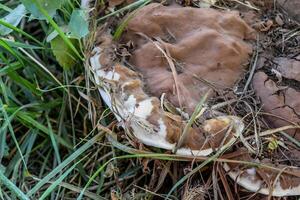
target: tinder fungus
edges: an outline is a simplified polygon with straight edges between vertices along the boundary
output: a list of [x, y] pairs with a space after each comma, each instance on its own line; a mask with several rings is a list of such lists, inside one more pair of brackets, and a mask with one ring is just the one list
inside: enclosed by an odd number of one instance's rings
[[[99, 47], [95, 48], [90, 61], [93, 69], [96, 84], [101, 85], [100, 93], [105, 102], [116, 116], [119, 121], [123, 123], [124, 128], [131, 131], [141, 142], [147, 145], [170, 150], [174, 149], [180, 138], [186, 123], [180, 116], [165, 112], [161, 107], [159, 99], [153, 96], [150, 96], [144, 91], [145, 87], [144, 83], [140, 80], [138, 73], [121, 64], [117, 63], [107, 66], [108, 61], [105, 59], [109, 57], [111, 46], [107, 45], [111, 38], [108, 36], [104, 36]], [[214, 150], [223, 149], [223, 145], [231, 144], [236, 140], [243, 129], [243, 124], [237, 117], [229, 116], [224, 116], [205, 121], [203, 126], [198, 128], [194, 127], [188, 128], [186, 138], [178, 149], [177, 153], [185, 155], [194, 155], [205, 156], [211, 154]]]
[[[273, 63], [277, 64], [272, 68], [277, 71], [277, 76], [279, 76], [279, 81], [273, 80], [266, 73], [262, 71], [257, 72], [254, 76], [253, 83], [254, 88], [257, 95], [261, 100], [263, 111], [272, 114], [266, 117], [267, 120], [270, 125], [276, 128], [288, 125], [291, 125], [291, 123], [300, 124], [300, 62], [296, 60], [287, 58], [275, 58]], [[287, 131], [290, 135], [300, 141], [300, 129], [292, 129]]]
[[[243, 72], [244, 66], [252, 50], [251, 45], [244, 41], [251, 38], [253, 31], [235, 12], [222, 12], [211, 9], [183, 8], [166, 7], [156, 3], [145, 6], [136, 13], [134, 17], [130, 19], [127, 30], [122, 39], [123, 42], [132, 42], [134, 46], [129, 66], [113, 61], [113, 47], [112, 36], [103, 34], [98, 39], [98, 45], [92, 53], [91, 64], [93, 69], [95, 81], [101, 88], [99, 93], [126, 130], [128, 130], [144, 144], [174, 151], [179, 154], [205, 156], [234, 143], [244, 128], [242, 121], [238, 117], [230, 116], [222, 116], [207, 120], [201, 125], [187, 128], [187, 121], [182, 116], [163, 111], [159, 97], [164, 93], [174, 105], [179, 107], [181, 103], [190, 113], [194, 110], [195, 106], [210, 87], [221, 89], [233, 86]], [[183, 131], [186, 135], [179, 146], [178, 143], [182, 137]]]
[[185, 7], [168, 7], [153, 3], [139, 10], [129, 22], [127, 27], [127, 31], [123, 39], [127, 42], [131, 41], [134, 46], [130, 62], [136, 70], [142, 74], [148, 90], [151, 94], [159, 97], [164, 93], [173, 105], [180, 107], [189, 113], [193, 112], [195, 107], [205, 93], [211, 88], [217, 91], [232, 87], [242, 76], [247, 62], [252, 50], [248, 40], [253, 39], [253, 31], [239, 16], [238, 12], [224, 12], [209, 8], [205, 9], [201, 9]]
[[[129, 59], [129, 65], [114, 60], [115, 45], [110, 34], [101, 34], [97, 39], [96, 46], [91, 53], [90, 63], [95, 82], [98, 87], [103, 100], [109, 107], [128, 135], [133, 140], [137, 139], [142, 143], [149, 146], [170, 150], [176, 154], [192, 156], [208, 156], [217, 151], [223, 151], [232, 146], [241, 135], [244, 129], [244, 122], [236, 116], [220, 116], [210, 119], [205, 119], [199, 125], [191, 124], [185, 117], [164, 110], [163, 102], [159, 98], [164, 93], [170, 102], [191, 114], [203, 95], [211, 88], [215, 91], [212, 96], [232, 87], [242, 76], [252, 50], [248, 40], [253, 39], [253, 31], [239, 16], [236, 12], [225, 12], [209, 9], [166, 7], [159, 4], [149, 4], [136, 12], [133, 18], [131, 14], [126, 32], [121, 41], [133, 44], [132, 54]], [[223, 167], [231, 178], [250, 191], [278, 196], [299, 195], [299, 176], [293, 177], [290, 173], [299, 173], [298, 169], [290, 170], [288, 176], [284, 170], [277, 177], [271, 170], [263, 171], [259, 169], [248, 167], [245, 174], [242, 165], [235, 165], [224, 163]], [[284, 100], [278, 93], [282, 89], [277, 87], [275, 82], [268, 81], [267, 75], [259, 71], [254, 78], [254, 82], [257, 94], [261, 97], [263, 102], [270, 101], [270, 103], [265, 103], [266, 109], [273, 110], [275, 104], [293, 108], [294, 114], [289, 109], [286, 116], [296, 120], [295, 112], [299, 105], [294, 99], [298, 92], [291, 88], [286, 91]], [[236, 157], [244, 161], [253, 161], [250, 155], [246, 157]], [[270, 181], [274, 183], [274, 191], [268, 190]], [[293, 63], [289, 68], [294, 68]], [[265, 173], [266, 177], [262, 177]]]
[[[256, 192], [267, 195], [280, 197], [285, 196], [296, 196], [300, 194], [300, 169], [298, 168], [284, 165], [280, 165], [274, 166], [270, 159], [256, 160], [252, 159], [247, 149], [241, 148], [233, 153], [225, 155], [229, 158], [229, 157], [234, 160], [256, 163], [259, 165], [263, 165], [266, 167], [258, 167], [246, 165], [239, 163], [225, 163], [224, 166], [225, 171], [227, 171], [229, 176], [238, 184], [251, 191]], [[275, 167], [278, 170], [274, 170]]]

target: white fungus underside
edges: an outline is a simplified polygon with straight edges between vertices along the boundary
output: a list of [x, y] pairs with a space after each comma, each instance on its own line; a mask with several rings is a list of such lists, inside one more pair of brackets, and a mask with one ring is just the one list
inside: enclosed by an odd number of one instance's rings
[[247, 189], [248, 190], [254, 192], [258, 192], [262, 194], [267, 195], [272, 194], [272, 196], [282, 197], [285, 196], [295, 196], [300, 195], [300, 184], [296, 187], [284, 189], [281, 186], [279, 181], [278, 180], [274, 186], [273, 191], [270, 191], [270, 189], [265, 187], [263, 187], [263, 182], [255, 177], [256, 173], [253, 173], [254, 170], [255, 172], [255, 168], [250, 168], [250, 171], [247, 170], [245, 175], [245, 171], [242, 175], [240, 171], [235, 171], [231, 170], [227, 163], [224, 163], [223, 166], [226, 172], [228, 172], [228, 175], [240, 185]]

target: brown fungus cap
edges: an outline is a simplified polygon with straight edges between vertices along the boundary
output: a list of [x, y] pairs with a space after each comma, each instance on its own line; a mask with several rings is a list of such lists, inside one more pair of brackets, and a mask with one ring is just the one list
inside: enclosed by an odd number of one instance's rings
[[[240, 78], [243, 73], [245, 68], [244, 64], [248, 62], [249, 55], [252, 51], [251, 45], [245, 41], [254, 38], [254, 32], [239, 16], [238, 12], [223, 12], [212, 9], [181, 7], [164, 6], [159, 4], [153, 3], [139, 10], [129, 23], [123, 40], [127, 42], [132, 41], [134, 46], [134, 50], [130, 59], [130, 63], [142, 74], [150, 93], [158, 97], [165, 92], [167, 97], [175, 106], [180, 107], [179, 97], [183, 107], [188, 113], [192, 112], [202, 96], [211, 88], [217, 90], [221, 90], [232, 87]], [[166, 58], [167, 55], [174, 64], [176, 69], [175, 75]], [[161, 51], [165, 51], [165, 56]], [[175, 77], [177, 80], [175, 85]]]
[[[288, 79], [292, 79], [300, 82], [300, 61], [297, 59], [300, 59], [300, 55], [299, 58], [293, 59], [288, 58], [284, 57], [275, 58], [274, 60], [277, 65], [276, 70], [280, 72], [282, 75], [284, 77]], [[300, 89], [300, 84], [299, 87]]]
[[[262, 105], [263, 110], [268, 113], [269, 113], [275, 116], [267, 116], [266, 118], [270, 125], [276, 128], [288, 125], [290, 125], [289, 121], [290, 122], [300, 124], [300, 92], [290, 87], [281, 87], [276, 84], [276, 82], [269, 78], [265, 72], [259, 71], [254, 75], [253, 82], [253, 86], [257, 96], [260, 98]], [[292, 130], [287, 131], [291, 136], [295, 138], [299, 141], [300, 139], [300, 129], [296, 129]]]

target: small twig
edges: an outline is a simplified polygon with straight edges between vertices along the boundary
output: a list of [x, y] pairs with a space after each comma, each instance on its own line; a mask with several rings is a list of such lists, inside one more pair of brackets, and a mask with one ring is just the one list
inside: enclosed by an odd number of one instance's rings
[[[247, 91], [250, 84], [252, 80], [257, 64], [258, 56], [258, 49], [257, 49], [255, 53], [253, 64], [252, 64], [250, 73], [244, 88], [243, 91], [242, 95], [243, 93], [244, 95], [246, 91]], [[257, 37], [257, 46], [256, 44], [257, 48], [258, 48], [259, 41], [259, 37]]]
[[229, 105], [238, 101], [237, 99], [233, 99], [231, 100], [230, 100], [216, 104], [212, 106], [211, 107], [212, 110], [216, 110], [228, 105]]
[[246, 106], [251, 110], [251, 113], [253, 120], [254, 133], [256, 145], [257, 145], [256, 154], [258, 155], [260, 154], [262, 149], [260, 147], [261, 142], [260, 139], [257, 129], [256, 125], [257, 113], [255, 115], [254, 112], [251, 106], [245, 101], [243, 101]]
[[261, 137], [273, 134], [279, 132], [291, 129], [295, 129], [298, 128], [299, 130], [300, 126], [288, 125], [289, 126], [285, 126], [278, 128], [264, 131], [264, 132], [259, 133], [260, 138]]

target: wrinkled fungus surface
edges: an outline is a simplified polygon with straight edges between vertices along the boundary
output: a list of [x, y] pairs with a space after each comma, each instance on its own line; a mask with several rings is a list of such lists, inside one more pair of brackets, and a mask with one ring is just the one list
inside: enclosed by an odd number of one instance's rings
[[[300, 81], [300, 61], [296, 59], [291, 59], [283, 57], [278, 57], [280, 58], [275, 58], [274, 60], [277, 65], [276, 69], [282, 74], [282, 76], [288, 79], [292, 79], [298, 81]], [[299, 58], [300, 60], [300, 55]], [[299, 86], [300, 88], [300, 85]]]
[[[132, 41], [134, 46], [134, 50], [130, 59], [130, 63], [142, 74], [150, 93], [158, 97], [165, 93], [167, 98], [176, 106], [182, 106], [187, 113], [191, 113], [204, 94], [212, 87], [216, 91], [231, 88], [241, 77], [244, 72], [245, 66], [252, 51], [251, 45], [246, 41], [253, 38], [254, 32], [239, 16], [238, 12], [223, 12], [212, 9], [207, 9], [167, 7], [157, 4], [151, 4], [141, 9], [140, 9], [129, 23], [127, 32], [123, 39], [126, 41]], [[173, 68], [170, 67], [170, 62], [174, 64]], [[166, 58], [169, 57], [169, 63]]]
[[[254, 75], [253, 82], [253, 86], [257, 95], [261, 100], [264, 111], [270, 113], [275, 116], [268, 116], [266, 117], [270, 125], [274, 127], [280, 127], [290, 125], [289, 121], [290, 122], [300, 124], [300, 92], [296, 89], [289, 86], [281, 86], [270, 78], [265, 72], [259, 71]], [[298, 78], [296, 76], [300, 66], [298, 64], [298, 68], [294, 65], [296, 61], [285, 58], [275, 59], [275, 60], [280, 61], [277, 69], [283, 77], [288, 78]], [[300, 140], [300, 131], [295, 129], [296, 130], [290, 130], [287, 132], [298, 140]]]

